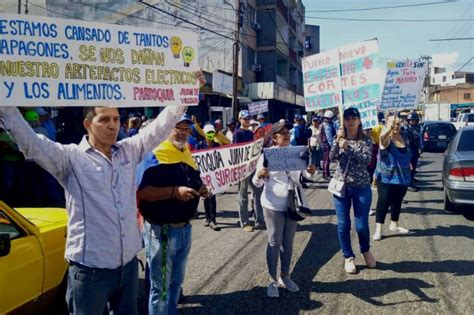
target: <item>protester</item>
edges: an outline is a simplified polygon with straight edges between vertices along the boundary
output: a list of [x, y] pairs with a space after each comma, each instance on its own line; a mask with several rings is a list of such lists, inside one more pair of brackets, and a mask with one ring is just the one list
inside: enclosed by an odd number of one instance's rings
[[39, 107], [35, 109], [39, 116], [39, 120], [42, 126], [46, 129], [48, 134], [48, 138], [53, 141], [56, 141], [56, 128], [52, 119], [51, 118], [51, 114], [43, 108]]
[[265, 115], [262, 113], [261, 113], [257, 115], [257, 121], [259, 122], [259, 126], [263, 128], [264, 127], [268, 125], [269, 124], [265, 122]]
[[[262, 154], [257, 163], [257, 167], [256, 172], [252, 179], [255, 186], [264, 188], [261, 198], [261, 202], [264, 210], [265, 221], [267, 225], [268, 241], [266, 252], [267, 265], [271, 280], [267, 290], [268, 297], [279, 297], [278, 284], [292, 292], [299, 291], [297, 284], [293, 282], [290, 276], [290, 269], [294, 236], [296, 231], [297, 221], [291, 219], [287, 214], [288, 200], [288, 193], [291, 182], [299, 182], [301, 174], [309, 179], [315, 172], [315, 166], [310, 164], [305, 172], [297, 171], [269, 171], [265, 166], [264, 157]], [[273, 147], [286, 147], [290, 144], [289, 128], [286, 124], [279, 122], [274, 124], [271, 127]], [[277, 279], [277, 269], [279, 257], [280, 257], [281, 269], [280, 275]]]
[[370, 236], [368, 220], [368, 215], [371, 203], [372, 193], [370, 186], [371, 182], [367, 170], [367, 166], [371, 157], [372, 143], [370, 138], [366, 137], [363, 131], [359, 111], [355, 108], [349, 108], [344, 111], [343, 116], [344, 120], [343, 128], [339, 130], [333, 146], [330, 153], [331, 160], [338, 163], [334, 176], [335, 179], [345, 182], [345, 195], [341, 197], [334, 195], [333, 199], [336, 211], [338, 226], [338, 234], [339, 240], [345, 260], [345, 271], [352, 274], [358, 272], [354, 261], [355, 257], [351, 244], [350, 232], [351, 228], [350, 210], [352, 206], [354, 210], [355, 226], [359, 240], [360, 250], [368, 267], [375, 268], [376, 262], [370, 251]]
[[[221, 145], [221, 146], [226, 145], [231, 143], [231, 141], [226, 137], [222, 131], [222, 121], [219, 119], [215, 121], [215, 126], [219, 126], [216, 129], [216, 134], [214, 138], [214, 141]], [[193, 115], [191, 119], [194, 125], [194, 127], [197, 132], [202, 138], [206, 137], [205, 133], [199, 124], [197, 118]]]
[[255, 135], [255, 133], [260, 126], [259, 122], [256, 120], [252, 119], [250, 122], [250, 125], [249, 130], [253, 132]]
[[311, 164], [316, 166], [317, 171], [318, 170], [322, 170], [321, 163], [321, 123], [318, 116], [313, 116], [312, 121], [312, 123], [310, 127], [311, 132], [311, 136], [309, 140], [309, 143], [311, 155]]
[[294, 128], [293, 127], [294, 136], [291, 142], [289, 143], [293, 146], [307, 146], [308, 142], [308, 140], [311, 136], [310, 131], [305, 125], [305, 121], [301, 115], [299, 114], [295, 114], [294, 121], [295, 121]]
[[382, 131], [380, 138], [380, 147], [376, 172], [378, 196], [376, 211], [376, 230], [373, 236], [373, 240], [381, 240], [382, 236], [382, 227], [389, 208], [391, 212], [391, 219], [390, 230], [401, 233], [408, 233], [408, 230], [398, 225], [400, 214], [402, 201], [406, 193], [408, 187], [411, 183], [412, 179], [410, 171], [411, 151], [408, 139], [400, 130], [400, 120], [396, 117], [392, 116], [387, 118], [387, 128]]
[[[248, 209], [248, 191], [249, 183], [253, 194], [255, 202], [255, 209], [254, 213], [255, 221], [255, 228], [262, 228], [265, 226], [262, 207], [260, 201], [260, 197], [262, 189], [254, 186], [251, 182], [251, 177], [254, 175], [252, 174], [239, 182], [239, 212], [240, 224], [244, 231], [249, 232], [253, 232], [254, 228], [250, 225]], [[241, 110], [239, 113], [240, 128], [235, 130], [233, 137], [233, 143], [237, 144], [240, 143], [250, 142], [254, 140], [254, 135], [249, 129], [251, 116], [248, 110]]]
[[237, 123], [234, 119], [231, 119], [227, 124], [227, 130], [225, 134], [225, 136], [229, 139], [230, 143], [233, 143], [233, 133], [234, 133], [236, 129]]
[[21, 205], [21, 201], [24, 197], [23, 189], [24, 185], [23, 181], [24, 177], [22, 169], [24, 158], [23, 154], [19, 151], [18, 147], [7, 132], [2, 128], [0, 128], [0, 199], [7, 203], [10, 207], [17, 207]]
[[139, 209], [145, 220], [145, 244], [147, 264], [150, 272], [150, 291], [148, 307], [149, 314], [176, 314], [180, 291], [185, 277], [186, 266], [192, 240], [192, 228], [190, 222], [196, 212], [199, 202], [199, 197], [208, 197], [209, 193], [208, 188], [203, 184], [197, 167], [187, 146], [187, 139], [192, 130], [190, 126], [193, 122], [184, 114], [175, 125], [167, 139], [151, 152], [147, 154], [142, 162], [138, 165], [137, 176]]
[[322, 126], [321, 137], [323, 157], [323, 179], [328, 180], [331, 178], [330, 171], [330, 152], [333, 145], [333, 141], [335, 136], [335, 129], [333, 123], [333, 119], [334, 115], [332, 111], [328, 110], [324, 113], [323, 123]]
[[[26, 158], [34, 159], [38, 164], [54, 176], [65, 189], [68, 218], [66, 249], [65, 256], [69, 263], [67, 298], [69, 312], [75, 314], [101, 314], [108, 308], [110, 314], [137, 314], [138, 280], [138, 264], [136, 256], [142, 245], [137, 219], [136, 187], [134, 182], [136, 166], [143, 158], [144, 153], [157, 146], [167, 135], [187, 107], [181, 106], [166, 107], [154, 121], [137, 136], [117, 142], [120, 125], [120, 117], [117, 108], [99, 107], [86, 108], [83, 124], [88, 133], [79, 144], [62, 145], [35, 134], [16, 108], [0, 106], [0, 120], [3, 128], [9, 132]], [[202, 85], [204, 81], [202, 73], [196, 74]]]
[[128, 126], [128, 131], [127, 133], [128, 137], [131, 137], [139, 133], [139, 132], [142, 122], [141, 118], [137, 117], [132, 117], [129, 119]]
[[407, 117], [408, 124], [405, 129], [406, 134], [408, 139], [411, 152], [411, 158], [410, 162], [411, 168], [411, 178], [412, 180], [408, 190], [416, 192], [418, 189], [415, 184], [415, 177], [418, 161], [420, 157], [421, 151], [421, 129], [419, 123], [419, 117], [417, 113], [413, 111]]
[[[217, 225], [216, 220], [217, 212], [216, 210], [217, 206], [216, 195], [212, 195], [204, 199], [205, 217], [205, 226], [208, 226], [215, 231], [219, 231], [221, 229]], [[196, 147], [197, 150], [213, 148], [221, 146], [214, 141], [216, 132], [215, 128], [212, 124], [208, 124], [204, 126], [203, 131], [205, 132], [206, 138], [197, 144]]]

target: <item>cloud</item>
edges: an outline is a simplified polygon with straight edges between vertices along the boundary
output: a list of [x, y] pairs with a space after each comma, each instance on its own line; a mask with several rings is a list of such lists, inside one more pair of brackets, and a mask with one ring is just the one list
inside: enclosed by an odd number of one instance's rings
[[438, 67], [442, 67], [450, 69], [454, 67], [459, 57], [460, 56], [458, 52], [448, 52], [450, 53], [445, 53], [433, 54], [432, 57], [432, 62], [433, 66]]

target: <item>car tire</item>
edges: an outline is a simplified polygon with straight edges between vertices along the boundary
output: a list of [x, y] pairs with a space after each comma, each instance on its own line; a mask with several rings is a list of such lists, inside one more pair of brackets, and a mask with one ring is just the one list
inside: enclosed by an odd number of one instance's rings
[[454, 212], [456, 210], [456, 206], [450, 201], [448, 196], [447, 195], [446, 191], [444, 191], [444, 209], [447, 211]]

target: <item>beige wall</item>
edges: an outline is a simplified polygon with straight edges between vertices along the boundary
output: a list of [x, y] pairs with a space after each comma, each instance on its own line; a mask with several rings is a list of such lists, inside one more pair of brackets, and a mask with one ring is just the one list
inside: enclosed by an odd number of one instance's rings
[[[465, 103], [469, 103], [474, 102], [474, 87], [467, 88], [453, 87], [454, 88], [439, 90], [441, 91], [434, 92], [430, 98], [430, 101], [447, 103], [456, 104]], [[469, 99], [465, 99], [464, 96], [465, 93], [469, 93], [471, 94]]]

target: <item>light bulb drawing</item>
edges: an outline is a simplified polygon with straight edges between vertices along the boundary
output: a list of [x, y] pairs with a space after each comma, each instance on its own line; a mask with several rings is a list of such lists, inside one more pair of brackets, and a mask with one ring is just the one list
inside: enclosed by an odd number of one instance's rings
[[175, 59], [179, 59], [182, 46], [182, 41], [180, 37], [174, 36], [172, 37], [171, 38], [171, 48], [173, 55]]
[[183, 48], [183, 54], [184, 66], [189, 68], [190, 64], [194, 58], [194, 49], [188, 46], [187, 46]]

